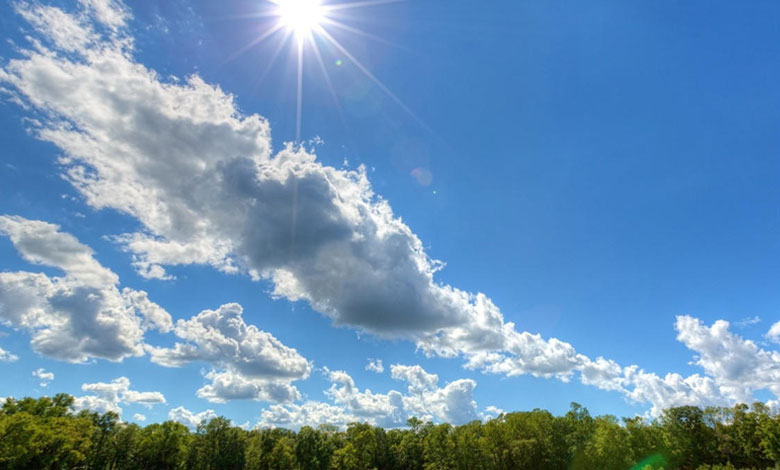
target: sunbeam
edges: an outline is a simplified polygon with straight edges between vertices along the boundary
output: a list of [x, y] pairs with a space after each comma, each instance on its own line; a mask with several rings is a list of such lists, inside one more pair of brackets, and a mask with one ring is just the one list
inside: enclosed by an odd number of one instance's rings
[[[274, 64], [278, 55], [291, 37], [295, 39], [292, 53], [296, 64], [296, 102], [295, 141], [300, 144], [303, 120], [304, 73], [307, 47], [311, 49], [325, 80], [327, 87], [335, 102], [342, 121], [346, 124], [339, 100], [339, 96], [328, 74], [323, 53], [317, 43], [319, 39], [332, 46], [331, 52], [337, 51], [405, 112], [427, 131], [431, 130], [409, 107], [364, 65], [330, 32], [326, 28], [331, 27], [353, 35], [367, 38], [380, 43], [394, 47], [399, 47], [383, 38], [345, 23], [345, 16], [339, 17], [339, 12], [349, 10], [402, 2], [407, 0], [368, 0], [328, 4], [318, 0], [267, 0], [272, 6], [266, 10], [246, 15], [241, 18], [264, 18], [271, 17], [277, 19], [263, 33], [227, 57], [226, 62], [233, 60], [253, 47], [257, 46], [277, 34], [281, 34], [281, 39], [258, 82], [262, 81]], [[341, 65], [341, 58], [335, 57], [337, 64]]]

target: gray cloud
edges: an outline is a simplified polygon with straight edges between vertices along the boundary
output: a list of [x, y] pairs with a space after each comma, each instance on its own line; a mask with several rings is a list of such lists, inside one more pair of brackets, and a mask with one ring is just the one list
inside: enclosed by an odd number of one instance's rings
[[170, 315], [148, 299], [146, 293], [127, 288], [120, 292], [117, 287], [118, 276], [95, 260], [91, 249], [79, 242], [71, 235], [60, 231], [57, 225], [25, 219], [17, 216], [0, 216], [0, 234], [8, 236], [23, 258], [33, 263], [55, 267], [65, 272], [63, 277], [50, 277], [43, 273], [19, 272], [0, 272], [0, 320], [29, 332], [33, 349], [42, 354], [59, 359], [74, 362], [82, 362], [92, 357], [117, 361], [129, 356], [143, 355], [143, 333], [152, 327], [166, 333], [172, 326]]
[[212, 382], [198, 391], [198, 396], [216, 402], [222, 402], [233, 399], [252, 399], [285, 402], [300, 399], [300, 393], [289, 382], [307, 378], [311, 369], [310, 363], [294, 349], [286, 346], [272, 335], [244, 322], [243, 309], [239, 304], [224, 304], [215, 310], [205, 310], [189, 320], [179, 320], [173, 330], [176, 336], [187, 342], [177, 343], [172, 348], [146, 347], [154, 363], [169, 367], [176, 367], [195, 361], [208, 362], [220, 371], [213, 370], [205, 376]]

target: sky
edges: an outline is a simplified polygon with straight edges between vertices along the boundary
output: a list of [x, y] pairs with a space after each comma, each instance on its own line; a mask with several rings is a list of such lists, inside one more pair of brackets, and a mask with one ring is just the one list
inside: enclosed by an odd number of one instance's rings
[[576, 401], [596, 414], [656, 417], [665, 407], [761, 401], [780, 406], [779, 174], [780, 56], [777, 2], [502, 2], [489, 8], [475, 0], [346, 1], [318, 4], [312, 0], [123, 2], [119, 0], [17, 1], [0, 4], [0, 336], [0, 398], [71, 393], [77, 409], [116, 412], [126, 421], [145, 424], [173, 419], [192, 426], [218, 414], [246, 427], [288, 427], [359, 421], [401, 428], [409, 417], [457, 424], [540, 407], [561, 415]]

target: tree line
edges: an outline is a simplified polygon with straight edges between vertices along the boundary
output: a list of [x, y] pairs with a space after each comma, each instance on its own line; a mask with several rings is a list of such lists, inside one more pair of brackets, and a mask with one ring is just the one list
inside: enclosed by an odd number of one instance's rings
[[144, 426], [121, 422], [117, 413], [73, 412], [73, 398], [65, 393], [52, 397], [7, 399], [0, 410], [0, 470], [36, 469], [137, 470], [551, 470], [678, 470], [780, 469], [780, 417], [762, 404], [702, 408], [691, 406], [668, 408], [657, 419], [625, 418], [621, 421], [610, 415], [594, 417], [576, 402], [564, 416], [555, 416], [544, 410], [507, 413], [486, 422], [476, 421], [464, 425], [436, 424], [413, 418], [408, 421], [408, 428], [387, 430], [364, 423], [350, 423], [344, 430], [331, 425], [301, 428], [298, 432], [280, 428], [243, 430], [221, 416], [201, 423], [194, 432], [174, 421]]

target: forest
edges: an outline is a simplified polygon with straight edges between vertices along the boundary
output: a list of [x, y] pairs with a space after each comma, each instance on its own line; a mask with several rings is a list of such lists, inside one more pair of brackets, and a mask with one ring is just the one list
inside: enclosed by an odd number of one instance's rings
[[117, 414], [73, 410], [73, 398], [65, 393], [53, 397], [6, 399], [0, 413], [0, 470], [35, 469], [136, 470], [578, 470], [671, 470], [780, 469], [780, 416], [762, 404], [705, 408], [686, 406], [667, 409], [656, 419], [626, 418], [619, 420], [611, 415], [592, 417], [587, 409], [573, 402], [567, 414], [557, 417], [544, 410], [506, 413], [486, 422], [476, 421], [458, 426], [425, 422], [413, 417], [405, 429], [385, 429], [362, 423], [351, 423], [344, 430], [333, 426], [303, 427], [297, 432], [280, 428], [243, 430], [221, 416], [201, 423], [194, 432], [174, 420], [145, 426], [122, 422]]

